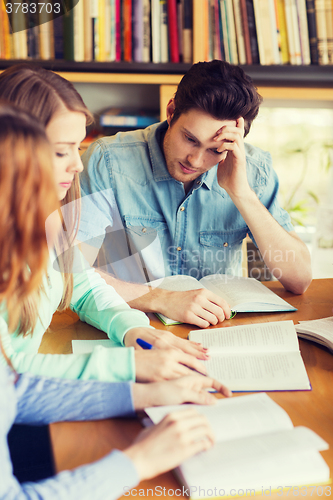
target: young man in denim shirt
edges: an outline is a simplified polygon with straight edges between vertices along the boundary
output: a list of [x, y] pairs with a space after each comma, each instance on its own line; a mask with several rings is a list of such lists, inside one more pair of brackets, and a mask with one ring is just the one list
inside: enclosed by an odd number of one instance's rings
[[247, 233], [254, 241], [271, 273], [289, 290], [295, 293], [303, 293], [311, 282], [311, 265], [308, 249], [295, 233], [288, 214], [281, 208], [277, 200], [278, 180], [273, 168], [270, 154], [243, 142], [253, 120], [257, 116], [261, 100], [252, 81], [241, 68], [218, 60], [194, 64], [180, 82], [176, 93], [167, 106], [167, 120], [143, 130], [122, 133], [95, 141], [83, 156], [85, 169], [81, 176], [83, 198], [81, 223], [78, 239], [89, 244], [94, 260], [100, 248], [99, 268], [101, 273], [132, 306], [146, 312], [160, 312], [174, 319], [205, 327], [230, 317], [230, 308], [225, 301], [213, 293], [205, 289], [173, 292], [156, 288], [148, 294], [143, 282], [176, 274], [190, 275], [198, 279], [205, 275], [218, 273], [239, 275], [241, 271], [241, 244]]

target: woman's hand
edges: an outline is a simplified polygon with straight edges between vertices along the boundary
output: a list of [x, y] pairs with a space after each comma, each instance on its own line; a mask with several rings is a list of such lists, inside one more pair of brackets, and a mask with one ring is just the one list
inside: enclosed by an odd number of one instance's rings
[[141, 410], [147, 407], [154, 406], [169, 405], [173, 405], [185, 403], [190, 403], [206, 405], [215, 404], [217, 400], [213, 394], [207, 392], [207, 389], [212, 388], [217, 392], [226, 397], [232, 396], [231, 391], [225, 386], [216, 380], [199, 374], [193, 374], [173, 380], [146, 384], [133, 384], [133, 402], [135, 410]]
[[127, 347], [133, 347], [138, 350], [143, 350], [137, 343], [135, 339], [140, 338], [151, 344], [155, 349], [168, 349], [172, 348], [177, 349], [197, 358], [204, 360], [209, 359], [207, 353], [207, 349], [196, 343], [185, 339], [180, 338], [166, 330], [157, 330], [152, 328], [138, 327], [130, 330], [125, 334], [124, 341], [124, 345]]
[[164, 380], [175, 379], [185, 375], [193, 374], [193, 370], [206, 375], [206, 368], [196, 357], [185, 353], [178, 349], [159, 349], [145, 350], [141, 349], [134, 352], [135, 360], [136, 382], [156, 382]]
[[202, 451], [208, 450], [214, 443], [214, 437], [209, 424], [205, 416], [201, 415], [193, 409], [171, 413], [158, 424], [142, 431], [132, 445], [124, 451], [134, 464], [138, 473], [140, 480], [149, 479], [178, 466], [181, 462]]

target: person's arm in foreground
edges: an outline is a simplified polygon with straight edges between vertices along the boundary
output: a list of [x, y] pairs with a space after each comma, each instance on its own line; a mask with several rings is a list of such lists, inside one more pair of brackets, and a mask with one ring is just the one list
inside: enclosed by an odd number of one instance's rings
[[223, 144], [217, 148], [226, 158], [220, 162], [218, 170], [218, 182], [227, 192], [238, 209], [250, 230], [257, 244], [264, 261], [271, 272], [282, 284], [288, 290], [298, 294], [303, 293], [312, 281], [310, 254], [306, 246], [293, 231], [288, 232], [279, 224], [260, 201], [248, 183], [246, 171], [246, 158], [244, 146], [244, 118], [238, 118], [236, 127], [226, 126], [219, 130], [214, 140]]
[[[147, 479], [172, 468], [195, 453], [209, 448], [213, 442], [213, 437], [206, 420], [195, 412], [185, 411], [166, 417], [160, 424], [142, 432], [134, 443], [122, 453], [116, 450], [97, 462], [69, 471], [62, 472], [53, 478], [37, 483], [27, 483], [20, 485], [12, 474], [7, 449], [0, 449], [2, 468], [0, 475], [0, 498], [36, 498], [52, 500], [53, 498], [90, 499], [117, 498], [140, 480]], [[204, 404], [212, 404], [215, 398], [204, 389], [211, 386], [226, 396], [231, 395], [225, 387], [209, 378], [195, 375], [174, 381], [147, 385], [121, 383], [117, 384], [100, 383], [95, 381], [86, 382], [44, 379], [25, 374], [16, 382], [16, 396], [18, 401], [16, 423], [44, 424], [56, 420], [70, 420], [97, 419], [133, 413], [133, 409], [141, 409], [152, 404], [177, 404], [186, 401]]]

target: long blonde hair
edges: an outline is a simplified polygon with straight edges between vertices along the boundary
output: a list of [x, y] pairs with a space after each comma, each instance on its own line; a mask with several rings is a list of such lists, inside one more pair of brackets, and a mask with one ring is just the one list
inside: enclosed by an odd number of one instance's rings
[[[64, 106], [70, 111], [81, 112], [86, 116], [87, 126], [93, 122], [93, 116], [87, 108], [78, 92], [70, 82], [53, 72], [32, 64], [16, 64], [4, 71], [0, 76], [0, 98], [13, 103], [34, 116], [46, 127], [56, 112]], [[63, 221], [66, 220], [66, 226], [57, 245], [57, 249], [59, 265], [63, 275], [64, 287], [62, 298], [58, 310], [65, 310], [69, 305], [73, 291], [73, 277], [72, 273], [73, 251], [70, 250], [75, 239], [80, 215], [80, 190], [79, 175], [75, 174], [73, 183], [62, 203]], [[30, 300], [30, 304], [35, 303], [34, 308], [29, 307], [22, 314], [19, 333], [28, 333], [32, 331], [36, 322], [36, 311], [37, 305], [36, 300]]]
[[49, 257], [45, 228], [45, 222], [48, 216], [59, 208], [54, 181], [51, 150], [42, 125], [36, 120], [19, 109], [8, 104], [0, 103], [0, 301], [7, 306], [9, 331], [14, 331], [19, 324], [23, 332], [30, 328], [30, 317], [37, 317], [36, 302], [30, 298], [39, 293]]

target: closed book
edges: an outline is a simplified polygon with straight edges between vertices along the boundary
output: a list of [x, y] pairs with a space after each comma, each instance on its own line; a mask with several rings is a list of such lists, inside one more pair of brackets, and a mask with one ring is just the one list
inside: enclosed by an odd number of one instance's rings
[[326, 21], [327, 41], [328, 63], [333, 65], [333, 11], [332, 0], [326, 0], [325, 4], [326, 16]]
[[235, 21], [235, 25], [237, 41], [238, 56], [239, 64], [246, 65], [247, 61], [245, 46], [245, 40], [243, 24], [242, 19], [242, 15], [241, 0], [233, 0], [234, 13]]
[[258, 64], [260, 63], [258, 43], [254, 11], [253, 0], [246, 0], [246, 4], [247, 16], [249, 32], [250, 40], [250, 44], [252, 59], [252, 64]]
[[192, 4], [192, 0], [182, 0], [183, 9], [182, 7], [183, 15], [183, 63], [191, 63], [193, 60], [192, 49], [193, 51], [192, 33], [193, 27]]
[[183, 62], [183, 21], [184, 23], [183, 14], [183, 0], [177, 0], [177, 20], [178, 34], [178, 38], [179, 58], [180, 62]]
[[241, 17], [242, 21], [243, 32], [245, 49], [246, 59], [246, 64], [252, 64], [252, 58], [250, 42], [250, 38], [248, 22], [246, 4], [246, 0], [240, 0]]
[[220, 21], [219, 2], [218, 0], [214, 0], [214, 58], [220, 60], [224, 60], [224, 50], [222, 50], [222, 41], [221, 37], [222, 31], [220, 28]]
[[160, 50], [161, 46], [160, 33], [160, 4], [159, 0], [151, 0], [151, 26], [152, 48], [152, 63], [160, 63]]
[[311, 64], [318, 64], [318, 48], [317, 43], [318, 45], [317, 32], [316, 22], [315, 5], [315, 0], [306, 0], [307, 16], [309, 37]]
[[14, 59], [26, 59], [28, 55], [27, 46], [27, 17], [19, 7], [12, 16], [11, 18], [13, 35], [12, 33], [13, 53]]
[[209, 60], [211, 60], [217, 58], [215, 52], [215, 46], [216, 42], [215, 37], [215, 1], [213, 0], [209, 0], [208, 18], [209, 20], [209, 33], [208, 44], [209, 42], [208, 49], [208, 56]]
[[59, 16], [59, 17], [54, 18], [53, 23], [54, 45], [54, 55], [55, 59], [64, 59], [64, 39], [63, 20], [63, 16]]
[[179, 55], [178, 27], [177, 8], [177, 4], [176, 0], [167, 0], [167, 5], [168, 27], [168, 32], [170, 52], [170, 61], [174, 63], [180, 62]]
[[193, 31], [196, 35], [193, 39], [193, 61], [208, 61], [208, 41], [209, 33], [208, 4], [208, 0], [193, 0]]
[[[171, 43], [172, 41], [176, 42], [176, 40], [170, 40], [170, 21], [168, 13], [168, 5], [167, 0], [160, 0], [160, 62], [165, 63], [169, 62], [169, 46], [171, 51]], [[177, 55], [178, 53], [178, 28], [176, 24], [177, 48]], [[174, 26], [172, 26], [172, 30], [174, 30]], [[173, 18], [173, 24], [175, 21]]]
[[53, 25], [52, 14], [48, 14], [43, 8], [39, 15], [39, 35], [40, 57], [43, 60], [47, 60], [54, 59], [54, 42]]
[[285, 12], [284, 4], [284, 0], [276, 0], [277, 21], [278, 25], [280, 41], [280, 48], [281, 60], [284, 65], [290, 63], [289, 47], [287, 30]]
[[[38, 13], [29, 12], [27, 15], [28, 26], [27, 37], [27, 44], [28, 58], [36, 59], [40, 59], [39, 50], [39, 32], [38, 17]], [[62, 16], [54, 19], [54, 37], [56, 37], [55, 21], [61, 22], [61, 29], [63, 23]], [[62, 57], [57, 57], [58, 53], [55, 50], [55, 58], [63, 59], [63, 50], [62, 53]], [[63, 37], [63, 32], [61, 35], [61, 40]], [[56, 48], [56, 38], [54, 42]]]
[[290, 56], [290, 63], [293, 65], [302, 65], [301, 52], [301, 46], [299, 30], [298, 21], [296, 0], [285, 0], [285, 7], [286, 21], [288, 37], [289, 50]]
[[74, 61], [74, 15], [72, 5], [73, 7], [73, 0], [69, 0], [71, 1], [67, 2], [68, 8], [65, 9], [65, 13], [63, 17], [64, 41], [64, 59]]
[[143, 0], [143, 62], [150, 62], [151, 60], [151, 32], [150, 9], [150, 0]]
[[73, 21], [74, 43], [74, 60], [78, 62], [84, 61], [84, 4], [81, 0], [74, 6], [73, 13]]
[[319, 65], [326, 65], [329, 63], [328, 54], [327, 33], [326, 14], [326, 0], [315, 0], [315, 11], [316, 17], [317, 37], [318, 59]]
[[144, 36], [143, 15], [143, 0], [133, 0], [133, 61], [138, 62], [143, 62], [143, 40]]
[[237, 41], [236, 35], [235, 22], [233, 6], [233, 0], [226, 0], [227, 15], [228, 31], [229, 44], [230, 48], [231, 60], [230, 62], [233, 64], [238, 64], [238, 60]]
[[223, 44], [225, 59], [225, 61], [231, 63], [232, 58], [230, 45], [229, 40], [228, 31], [228, 16], [227, 11], [226, 0], [220, 0], [219, 5], [220, 3], [220, 10], [219, 8], [220, 16], [220, 21], [222, 28]]
[[92, 28], [91, 5], [91, 0], [83, 0], [84, 8], [84, 61], [88, 62], [93, 60], [93, 39]]
[[[309, 37], [307, 18], [306, 4], [306, 0], [297, 0], [297, 8], [299, 28], [300, 37], [301, 45], [301, 50], [302, 64], [307, 65], [311, 63]], [[332, 41], [333, 44], [333, 38]], [[333, 23], [332, 26], [333, 28]]]
[[117, 62], [121, 61], [122, 55], [122, 38], [121, 33], [122, 31], [121, 13], [121, 0], [115, 0], [115, 15], [116, 21], [115, 25], [116, 33], [116, 60]]
[[132, 62], [132, 0], [123, 0], [122, 10], [123, 40], [123, 60], [127, 62]]
[[105, 40], [105, 61], [110, 61], [115, 59], [111, 59], [111, 44], [112, 46], [111, 39], [111, 18], [112, 6], [113, 0], [105, 0], [105, 18], [104, 22]]
[[2, 1], [0, 7], [2, 11], [2, 17], [3, 39], [3, 48], [4, 58], [8, 60], [13, 58], [13, 53], [12, 32], [8, 15], [6, 11], [5, 3], [3, 2]]

